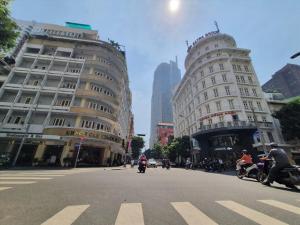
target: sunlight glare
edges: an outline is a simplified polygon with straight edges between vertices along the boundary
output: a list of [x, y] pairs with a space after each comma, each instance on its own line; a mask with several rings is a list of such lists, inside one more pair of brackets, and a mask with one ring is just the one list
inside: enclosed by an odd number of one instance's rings
[[170, 0], [169, 3], [169, 9], [171, 12], [175, 12], [178, 11], [180, 3], [180, 1], [178, 0]]

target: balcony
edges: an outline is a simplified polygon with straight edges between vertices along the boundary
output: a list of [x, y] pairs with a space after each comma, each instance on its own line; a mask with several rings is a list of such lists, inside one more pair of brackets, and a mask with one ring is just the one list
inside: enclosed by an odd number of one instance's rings
[[100, 111], [99, 111], [84, 107], [77, 107], [75, 106], [70, 108], [70, 112], [81, 114], [86, 116], [90, 116], [93, 117], [97, 116], [109, 119], [116, 122], [117, 120], [116, 116], [115, 116], [111, 114]]
[[78, 89], [77, 88], [76, 95], [76, 96], [88, 98], [95, 98], [93, 99], [98, 100], [100, 99], [105, 101], [109, 103], [110, 104], [112, 103], [116, 105], [117, 106], [119, 106], [119, 102], [116, 98], [99, 93], [95, 91], [90, 90]]
[[81, 76], [81, 80], [86, 80], [91, 81], [98, 84], [104, 85], [112, 90], [116, 90], [118, 93], [121, 90], [119, 84], [120, 83], [115, 83], [118, 81], [111, 81], [107, 79], [104, 77], [98, 76], [91, 74], [85, 74]]
[[233, 130], [252, 129], [257, 129], [255, 124], [254, 122], [242, 121], [236, 121], [232, 122], [221, 122], [213, 124], [206, 125], [202, 125], [199, 129], [199, 134], [206, 133], [214, 132], [224, 130]]

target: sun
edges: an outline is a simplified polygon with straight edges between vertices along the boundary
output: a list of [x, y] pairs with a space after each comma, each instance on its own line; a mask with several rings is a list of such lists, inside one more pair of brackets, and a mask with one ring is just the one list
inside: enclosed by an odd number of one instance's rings
[[171, 12], [175, 12], [178, 11], [180, 4], [180, 0], [170, 0], [169, 3], [169, 9]]

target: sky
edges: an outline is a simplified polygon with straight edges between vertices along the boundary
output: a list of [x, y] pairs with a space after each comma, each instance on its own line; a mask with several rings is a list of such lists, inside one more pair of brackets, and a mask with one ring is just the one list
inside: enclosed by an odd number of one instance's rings
[[215, 30], [214, 21], [217, 21], [221, 32], [226, 33], [234, 37], [237, 43], [238, 47], [250, 49], [254, 67], [261, 83], [264, 84], [278, 70], [288, 63], [300, 64], [300, 59], [291, 60], [290, 56], [300, 50], [300, 0], [253, 0], [249, 1], [243, 0], [180, 0], [180, 5], [177, 12], [171, 12], [168, 7], [169, 0], [14, 0], [11, 7], [12, 16], [17, 19], [27, 20], [62, 25], [67, 21], [90, 24], [94, 30], [98, 31], [101, 39], [105, 41], [109, 38], [118, 42], [126, 47], [128, 70], [133, 101], [133, 110], [135, 122], [135, 133], [146, 133], [145, 141], [147, 147], [150, 136], [150, 129], [152, 84], [155, 69], [161, 62], [168, 62], [178, 56], [178, 63], [183, 76], [185, 71], [184, 62], [186, 55], [186, 39], [191, 43], [196, 39], [206, 33]]

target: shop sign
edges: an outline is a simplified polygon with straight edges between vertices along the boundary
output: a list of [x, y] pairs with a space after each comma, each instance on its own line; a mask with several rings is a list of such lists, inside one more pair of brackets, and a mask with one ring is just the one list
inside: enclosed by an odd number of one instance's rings
[[226, 111], [228, 112], [215, 113], [208, 116], [207, 116], [200, 118], [200, 121], [202, 121], [206, 119], [218, 116], [225, 115], [234, 115], [237, 113], [233, 111]]
[[71, 130], [67, 130], [65, 135], [68, 136], [76, 136], [82, 138], [88, 138], [103, 139], [108, 140], [118, 143], [122, 142], [120, 141], [122, 140], [118, 137], [112, 136], [114, 135], [106, 134], [102, 133], [93, 131], [75, 130], [69, 129]]
[[15, 138], [24, 138], [41, 139], [50, 139], [57, 140], [61, 139], [61, 137], [56, 135], [50, 135], [34, 134], [17, 133], [0, 133], [0, 137]]

